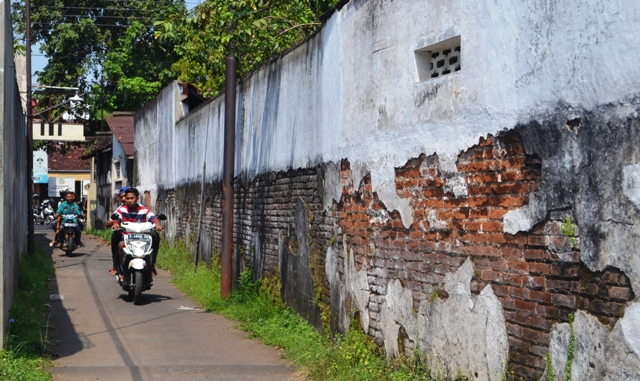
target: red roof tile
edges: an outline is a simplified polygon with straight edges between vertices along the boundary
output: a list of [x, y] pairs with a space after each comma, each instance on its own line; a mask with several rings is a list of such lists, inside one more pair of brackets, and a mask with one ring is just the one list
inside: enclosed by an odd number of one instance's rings
[[134, 119], [133, 115], [128, 116], [114, 116], [106, 118], [107, 124], [122, 146], [127, 156], [134, 156]]
[[64, 154], [59, 151], [54, 152], [49, 154], [48, 163], [49, 171], [90, 171], [91, 164], [90, 160], [82, 160], [81, 157], [86, 149], [82, 147], [67, 147]]

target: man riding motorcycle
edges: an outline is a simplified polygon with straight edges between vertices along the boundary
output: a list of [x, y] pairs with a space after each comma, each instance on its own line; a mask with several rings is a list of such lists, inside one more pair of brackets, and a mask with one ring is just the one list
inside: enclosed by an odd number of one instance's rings
[[[150, 209], [143, 205], [138, 204], [139, 192], [136, 188], [130, 188], [125, 190], [124, 195], [124, 203], [113, 213], [119, 217], [115, 220], [108, 220], [106, 226], [116, 230], [120, 228], [120, 223], [125, 222], [150, 222], [155, 224], [157, 232], [162, 230], [160, 222], [153, 212]], [[151, 271], [153, 275], [157, 275], [157, 272], [155, 268], [155, 261], [157, 254], [157, 244], [155, 246], [151, 266]], [[122, 237], [118, 245], [119, 263], [122, 263], [124, 242]], [[113, 276], [113, 270], [111, 272]]]
[[[78, 216], [83, 216], [83, 213], [80, 207], [75, 202], [75, 192], [69, 191], [64, 196], [65, 200], [60, 203], [56, 212], [57, 222], [54, 226], [56, 233], [54, 240], [50, 243], [50, 247], [54, 247], [59, 242], [60, 238], [58, 233], [60, 229], [61, 223], [68, 222], [77, 223]], [[74, 229], [75, 233], [75, 239], [74, 239], [76, 247], [82, 247], [84, 246], [81, 240], [81, 230], [77, 225]], [[67, 217], [73, 214], [73, 218], [69, 218]]]

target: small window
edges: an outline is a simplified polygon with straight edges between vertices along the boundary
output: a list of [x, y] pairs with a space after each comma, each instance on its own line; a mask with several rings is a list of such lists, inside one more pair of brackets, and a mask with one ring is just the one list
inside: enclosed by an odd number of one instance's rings
[[121, 170], [120, 161], [117, 160], [113, 162], [114, 167], [114, 171], [115, 179], [121, 179]]
[[416, 82], [422, 82], [456, 72], [461, 70], [461, 36], [457, 36], [438, 43], [419, 49], [414, 52], [416, 69], [415, 78]]

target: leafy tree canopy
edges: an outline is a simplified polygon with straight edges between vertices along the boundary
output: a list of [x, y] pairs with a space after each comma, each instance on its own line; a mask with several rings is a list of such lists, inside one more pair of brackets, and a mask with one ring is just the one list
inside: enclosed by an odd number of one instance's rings
[[[174, 78], [170, 68], [177, 59], [176, 53], [171, 41], [159, 42], [154, 37], [154, 22], [187, 13], [184, 0], [31, 0], [31, 43], [40, 44], [40, 49], [49, 61], [43, 70], [37, 73], [40, 84], [50, 86], [79, 87], [90, 109], [93, 127], [99, 126], [104, 114], [113, 111], [135, 111], [156, 95], [160, 89]], [[25, 1], [21, 0], [13, 3], [13, 28], [18, 40], [24, 41], [25, 27]], [[62, 99], [55, 99], [53, 103], [62, 102]]]
[[206, 0], [187, 14], [175, 14], [165, 20], [156, 23], [156, 36], [161, 42], [172, 43], [179, 58], [172, 68], [180, 80], [191, 82], [203, 90], [203, 95], [210, 96], [217, 93], [223, 88], [225, 79], [225, 56], [232, 52], [236, 57], [238, 65], [237, 76], [242, 76], [256, 69], [262, 64], [300, 42], [320, 26], [319, 17], [339, 0]]

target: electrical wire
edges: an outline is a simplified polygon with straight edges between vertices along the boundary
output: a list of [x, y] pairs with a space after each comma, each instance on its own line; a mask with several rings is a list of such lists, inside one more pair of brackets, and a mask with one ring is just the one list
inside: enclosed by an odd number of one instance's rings
[[[95, 23], [88, 24], [83, 24], [70, 22], [54, 23], [41, 23], [35, 22], [32, 24], [43, 25], [55, 26], [60, 25], [67, 25], [84, 27], [95, 26], [107, 27], [122, 28], [127, 28], [131, 27], [131, 25], [127, 25], [105, 24], [93, 24]], [[153, 28], [153, 25], [142, 25], [148, 28]]]

